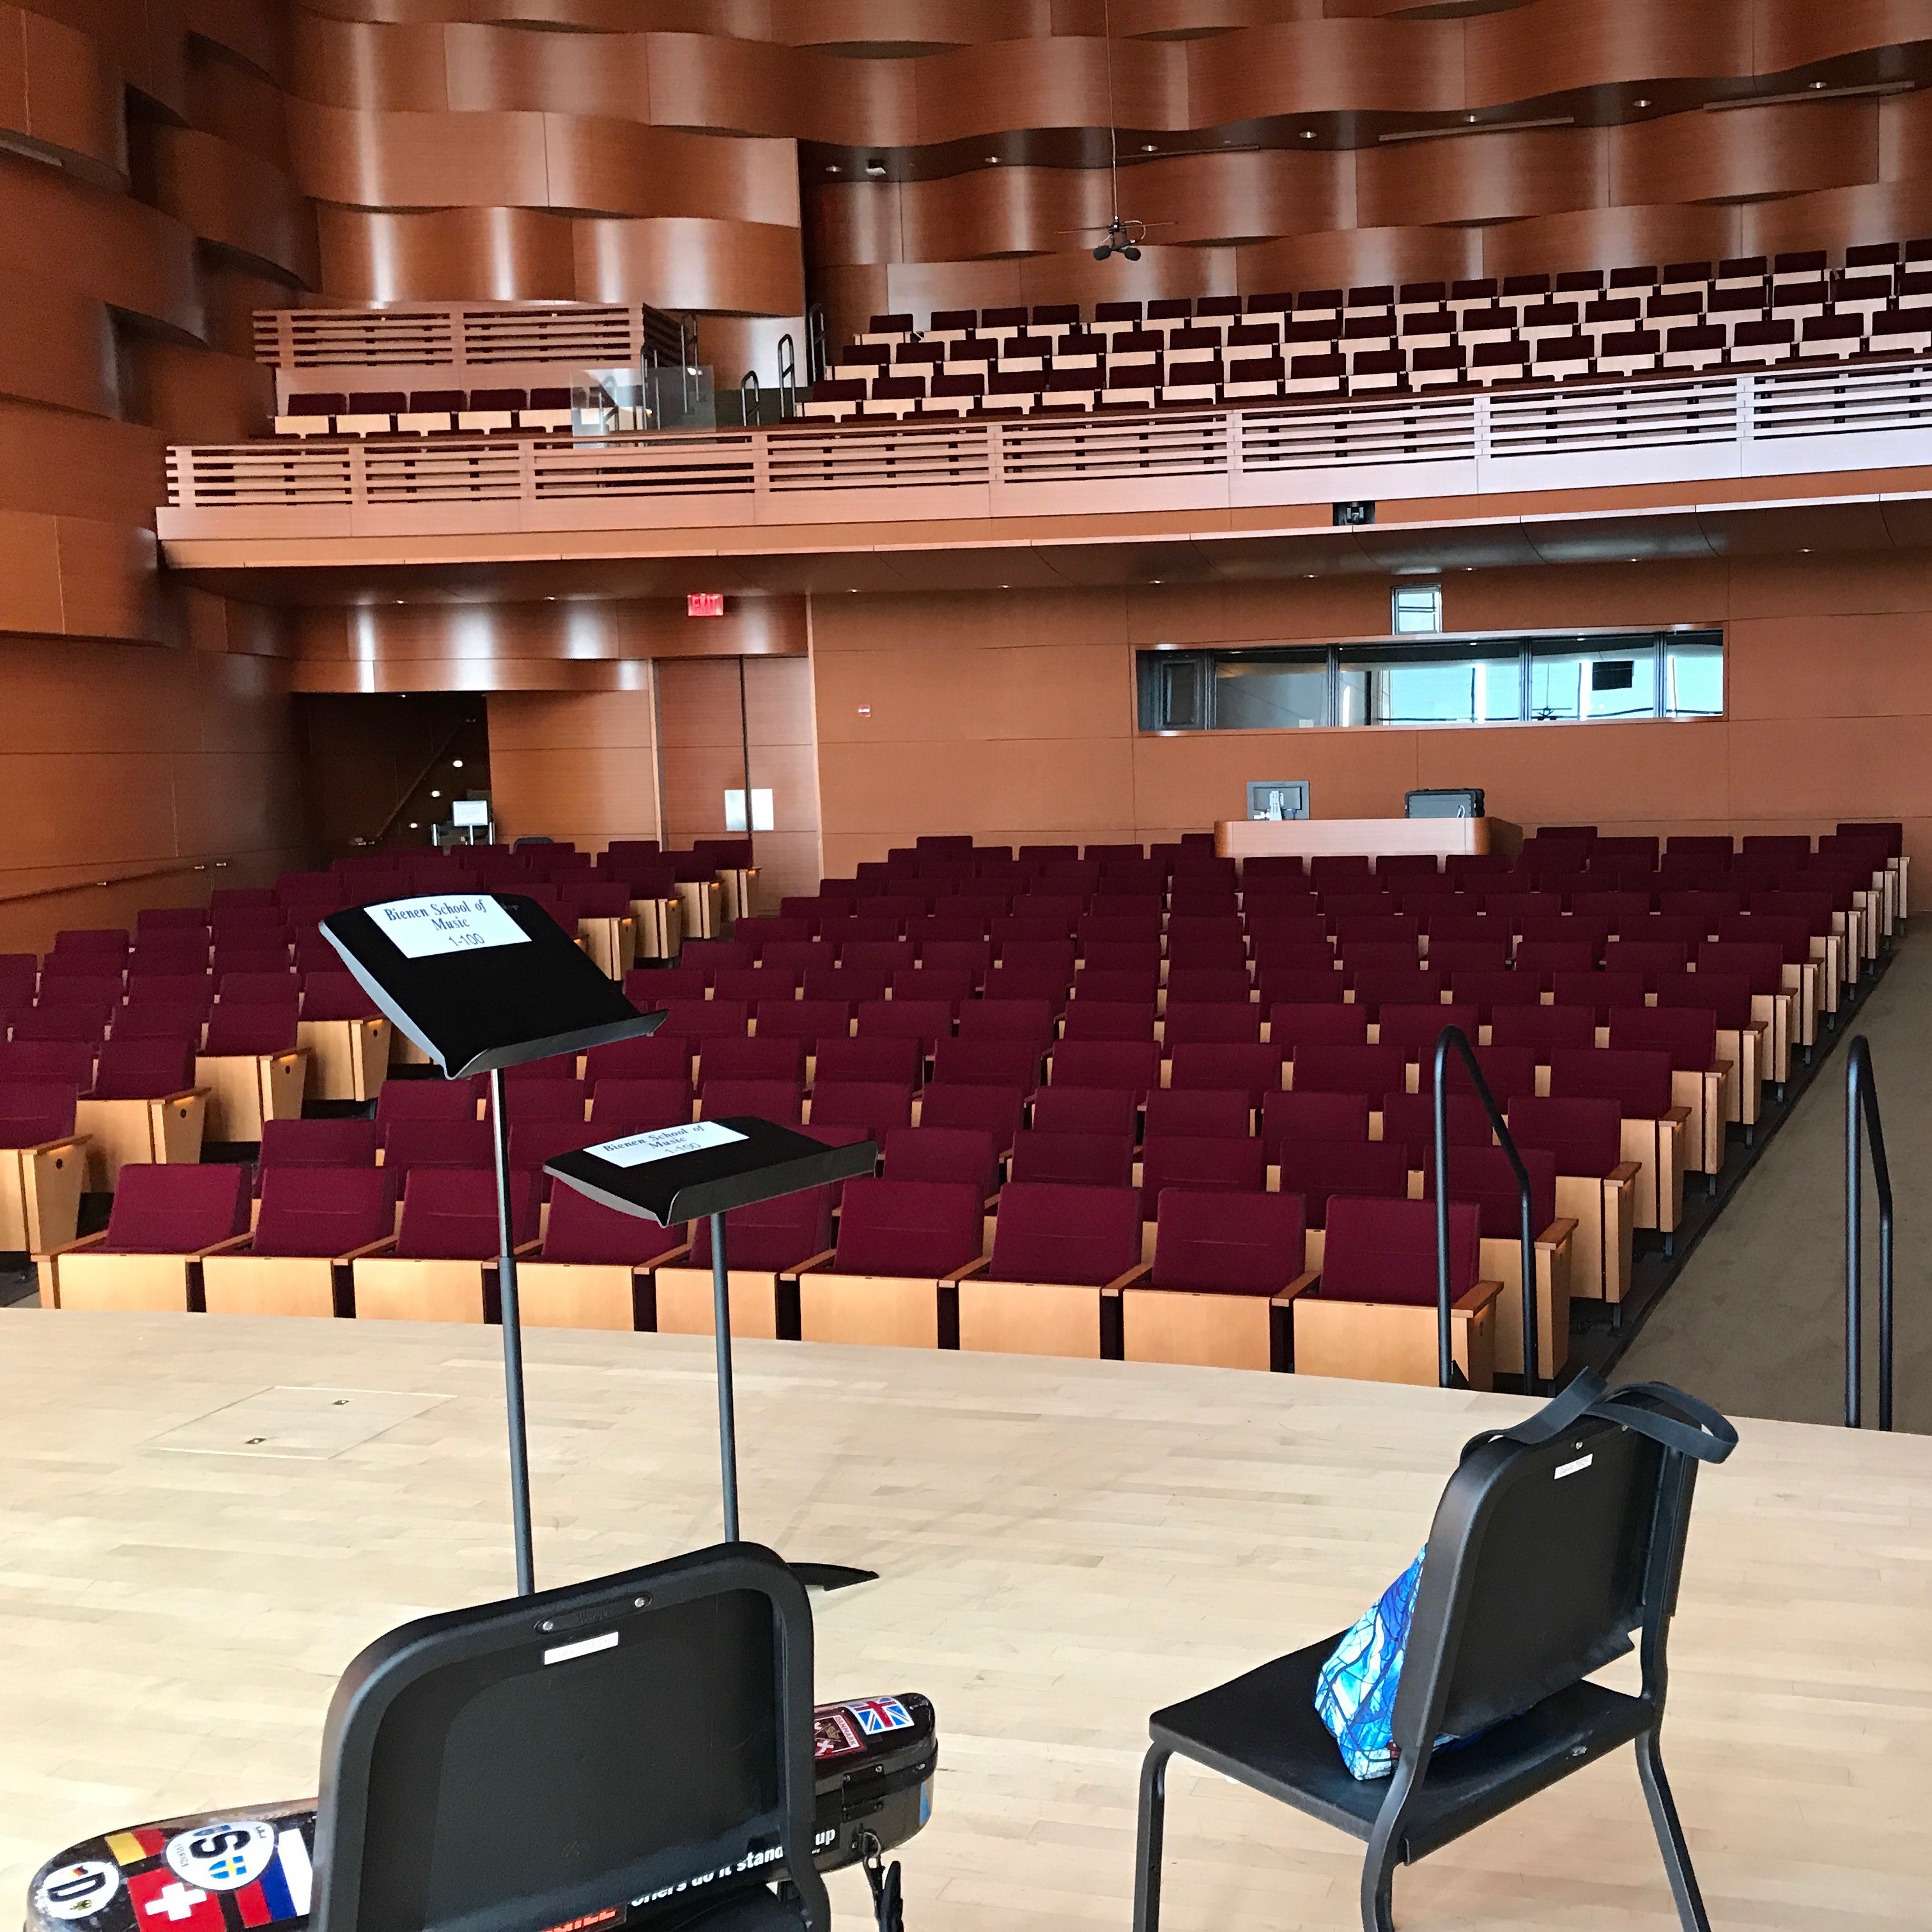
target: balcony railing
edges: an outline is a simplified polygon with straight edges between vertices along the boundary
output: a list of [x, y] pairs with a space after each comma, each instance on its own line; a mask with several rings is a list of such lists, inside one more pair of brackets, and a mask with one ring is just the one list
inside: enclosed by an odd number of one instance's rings
[[698, 527], [1189, 512], [1756, 478], [1932, 464], [1932, 360], [1902, 358], [1822, 368], [1717, 372], [1679, 378], [1306, 404], [997, 419], [924, 419], [650, 436], [406, 437], [176, 447], [169, 452], [170, 500], [158, 521], [162, 538], [376, 536], [499, 530]]

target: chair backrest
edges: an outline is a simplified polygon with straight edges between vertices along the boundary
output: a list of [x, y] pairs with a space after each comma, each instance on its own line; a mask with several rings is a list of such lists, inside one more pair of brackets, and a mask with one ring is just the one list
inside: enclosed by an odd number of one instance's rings
[[1219, 1192], [1262, 1191], [1266, 1185], [1266, 1155], [1262, 1142], [1256, 1138], [1228, 1138], [1186, 1136], [1156, 1138], [1149, 1136], [1142, 1148], [1141, 1195], [1142, 1214], [1144, 1220], [1155, 1221], [1163, 1191], [1176, 1189]]
[[262, 1000], [236, 1004], [219, 1000], [209, 1020], [201, 1051], [208, 1056], [274, 1054], [292, 1051], [296, 1046], [298, 1014], [296, 1000], [292, 992], [285, 1000]]
[[1030, 1092], [1038, 1082], [1046, 1042], [1043, 1038], [954, 1039], [938, 1041], [934, 1056], [934, 1079], [950, 1084], [982, 1084], [1018, 1088]]
[[1672, 1105], [1670, 1054], [1655, 1050], [1556, 1050], [1550, 1056], [1550, 1094], [1555, 1096], [1616, 1100], [1625, 1119], [1660, 1118]]
[[91, 1086], [97, 1048], [86, 1041], [16, 1040], [0, 1043], [0, 1082], [52, 1081], [83, 1090]]
[[[1505, 1106], [1510, 1096], [1538, 1091], [1538, 1066], [1546, 1059], [1541, 1050], [1493, 1046], [1475, 1048], [1477, 1059], [1484, 1080], [1499, 1106]], [[1450, 1092], [1474, 1094], [1475, 1087], [1460, 1057], [1452, 1052], [1448, 1059], [1447, 1084]], [[1426, 1095], [1434, 1093], [1435, 1070], [1432, 1056], [1420, 1063], [1419, 1090]]]
[[838, 1222], [838, 1256], [834, 1266], [841, 1275], [902, 1275], [938, 1279], [964, 1266], [980, 1253], [982, 1193], [964, 1180], [848, 1180]]
[[1554, 1156], [1556, 1173], [1565, 1176], [1604, 1178], [1622, 1162], [1622, 1111], [1615, 1099], [1517, 1096], [1509, 1102], [1505, 1118], [1520, 1151], [1541, 1149]]
[[1610, 1048], [1659, 1050], [1668, 1054], [1672, 1069], [1704, 1073], [1717, 1061], [1716, 1017], [1708, 1010], [1660, 1005], [1612, 1010], [1609, 1024]]
[[700, 1092], [699, 1110], [701, 1118], [716, 1119], [737, 1114], [749, 1114], [795, 1127], [802, 1119], [803, 1094], [800, 1084], [780, 1080], [707, 1080]]
[[1305, 1268], [1306, 1209], [1301, 1196], [1293, 1193], [1239, 1192], [1214, 1196], [1172, 1187], [1162, 1194], [1158, 1204], [1153, 1284], [1162, 1288], [1226, 1293], [1274, 1294], [1287, 1287]]
[[368, 993], [351, 974], [316, 971], [308, 974], [302, 982], [299, 1010], [301, 1018], [312, 1021], [341, 1021], [365, 1019], [377, 1016], [377, 1009]]
[[[1600, 1413], [1586, 1413], [1558, 1430], [1531, 1418], [1520, 1427], [1530, 1442], [1480, 1436], [1468, 1444], [1435, 1513], [1414, 1600], [1405, 1666], [1392, 1713], [1393, 1740], [1402, 1757], [1424, 1762], [1438, 1735], [1472, 1736], [1581, 1682], [1630, 1649], [1632, 1632], [1643, 1629], [1644, 1696], [1661, 1700], [1668, 1620], [1674, 1608], [1696, 1468], [1694, 1459]], [[1670, 1415], [1674, 1391], [1637, 1386], [1609, 1397]], [[1722, 1419], [1706, 1411], [1708, 1420], [1736, 1441]]]
[[890, 1000], [861, 1002], [856, 1016], [856, 1037], [862, 1041], [877, 1040], [910, 1040], [920, 1053], [931, 1054], [938, 1040], [946, 1036], [951, 1030], [952, 1013], [948, 1002], [895, 998]]
[[961, 1085], [935, 1082], [926, 1088], [920, 1110], [922, 1126], [974, 1128], [990, 1132], [998, 1150], [1010, 1148], [1019, 1127], [1025, 1096], [1018, 1087]]
[[31, 1148], [70, 1137], [75, 1132], [77, 1106], [77, 1088], [74, 1083], [50, 1080], [8, 1080], [0, 1082], [0, 1148]]
[[[404, 1258], [485, 1260], [500, 1253], [495, 1174], [488, 1168], [416, 1166], [407, 1175], [395, 1252]], [[512, 1239], [519, 1246], [535, 1237], [538, 1223], [538, 1172], [532, 1168], [510, 1174]]]
[[376, 1120], [386, 1138], [390, 1124], [403, 1120], [475, 1121], [477, 1118], [477, 1090], [469, 1079], [392, 1079], [385, 1080], [378, 1093]]
[[270, 1169], [287, 1167], [334, 1168], [374, 1167], [380, 1132], [375, 1120], [350, 1119], [285, 1119], [264, 1121], [256, 1166], [265, 1174]]
[[1314, 1093], [1297, 1090], [1264, 1096], [1262, 1118], [1262, 1133], [1269, 1162], [1279, 1162], [1282, 1146], [1291, 1142], [1355, 1144], [1369, 1142], [1370, 1102], [1367, 1095]]
[[[1484, 1237], [1515, 1238], [1520, 1232], [1520, 1194], [1507, 1154], [1498, 1146], [1458, 1148], [1452, 1152], [1450, 1162], [1450, 1194], [1452, 1202], [1466, 1202], [1478, 1207]], [[1530, 1181], [1532, 1233], [1540, 1235], [1554, 1219], [1556, 1165], [1554, 1156], [1544, 1148], [1518, 1148]], [[1435, 1166], [1432, 1157], [1423, 1163], [1425, 1199], [1435, 1198]]]
[[1406, 1084], [1405, 1057], [1400, 1046], [1312, 1042], [1297, 1048], [1293, 1063], [1293, 1087], [1296, 1090], [1357, 1093], [1373, 1095], [1402, 1090]]
[[[582, 1124], [588, 1090], [585, 1083], [574, 1078], [532, 1078], [512, 1083], [506, 1078], [506, 1109], [512, 1126], [524, 1120], [567, 1120]], [[490, 1094], [485, 1091], [484, 1118], [493, 1118]]]
[[1492, 1041], [1498, 1047], [1526, 1048], [1543, 1054], [1556, 1048], [1590, 1048], [1595, 1045], [1596, 1017], [1593, 1008], [1581, 1006], [1534, 1006], [1498, 1009], [1492, 1021]]
[[1156, 1014], [1154, 1001], [1097, 1000], [1077, 994], [1066, 1010], [1061, 1038], [1069, 1040], [1147, 1041], [1153, 1039]]
[[878, 1139], [889, 1130], [910, 1125], [914, 1091], [910, 1081], [842, 1081], [820, 1078], [814, 1084], [810, 1112], [814, 1125], [859, 1127], [870, 1138]]
[[[372, 1166], [348, 1166], [292, 1164], [266, 1168], [262, 1173], [260, 1201], [250, 1246], [254, 1253], [266, 1256], [334, 1257], [388, 1239], [394, 1230], [394, 1177]], [[272, 1123], [282, 1125], [344, 1126], [372, 1124], [320, 1121]]]
[[790, 1084], [803, 1085], [808, 1042], [800, 1036], [760, 1034], [758, 1037], [731, 1036], [710, 1039], [704, 1042], [700, 1070], [701, 1083], [707, 1085], [716, 1081], [781, 1081]]
[[181, 1035], [152, 1038], [120, 1036], [118, 1033], [100, 1049], [91, 1096], [99, 1100], [156, 1100], [183, 1092], [193, 1087], [194, 1048], [188, 1039]]
[[1112, 1187], [1130, 1185], [1134, 1151], [1132, 1133], [1093, 1133], [1023, 1130], [1016, 1136], [1010, 1168], [1010, 1182]]
[[199, 1165], [137, 1164], [124, 1166], [119, 1174], [104, 1246], [108, 1252], [193, 1253], [248, 1231], [251, 1208], [248, 1168], [238, 1163]]
[[1043, 1132], [1125, 1135], [1131, 1140], [1136, 1136], [1137, 1096], [1130, 1090], [1055, 1084], [1040, 1088], [1033, 1096], [1030, 1114], [1032, 1126]]
[[383, 1127], [383, 1165], [401, 1174], [418, 1167], [458, 1168], [490, 1166], [494, 1160], [492, 1130], [488, 1124], [472, 1119], [392, 1119]]
[[1266, 1093], [1282, 1088], [1282, 1053], [1273, 1044], [1197, 1042], [1178, 1045], [1171, 1058], [1170, 1084], [1174, 1089], [1236, 1089], [1247, 1094], [1251, 1107], [1259, 1107]]
[[1142, 1247], [1138, 1197], [1130, 1185], [1087, 1186], [1015, 1180], [1002, 1190], [988, 1275], [994, 1280], [1100, 1286], [1114, 1280], [1138, 1262]]
[[1139, 1041], [1063, 1040], [1054, 1046], [1052, 1061], [1052, 1084], [1087, 1088], [1096, 1087], [1132, 1092], [1138, 1100], [1160, 1085], [1161, 1053], [1159, 1046], [1151, 1039]]
[[990, 985], [986, 999], [964, 1004], [959, 1014], [957, 1038], [976, 1042], [990, 1040], [1016, 1041], [1038, 1046], [1042, 1052], [1054, 1032], [1053, 1004], [1045, 998], [995, 998]]
[[[748, 1010], [740, 1001], [674, 998], [665, 1001], [663, 1009], [667, 1016], [661, 1030], [695, 1043], [701, 1054], [704, 1043], [715, 1039], [741, 1037], [746, 1034]], [[774, 1005], [790, 1008], [795, 1002], [760, 1002], [760, 1009]]]
[[1148, 1137], [1195, 1136], [1215, 1138], [1240, 1138], [1250, 1132], [1250, 1097], [1241, 1089], [1157, 1089], [1150, 1092], [1145, 1102], [1144, 1131]]
[[[732, 1269], [777, 1273], [829, 1251], [834, 1246], [834, 1210], [841, 1190], [836, 1186], [810, 1188], [728, 1211], [726, 1220], [727, 1259]], [[708, 1270], [712, 1263], [709, 1217], [700, 1220], [692, 1228], [692, 1267]]]
[[1408, 1150], [1402, 1143], [1364, 1141], [1358, 1143], [1284, 1142], [1278, 1148], [1281, 1192], [1297, 1194], [1304, 1199], [1308, 1226], [1324, 1227], [1330, 1201], [1346, 1196], [1406, 1198], [1409, 1172]]
[[[1432, 1202], [1342, 1196], [1331, 1198], [1328, 1205], [1320, 1292], [1325, 1300], [1433, 1306], [1438, 1301], [1436, 1214]], [[1477, 1207], [1451, 1202], [1449, 1209], [1450, 1291], [1453, 1303], [1480, 1279], [1480, 1214]]]
[[[674, 1079], [688, 1080], [693, 1055], [691, 1044], [683, 1036], [660, 1032], [653, 1035], [635, 1036], [595, 1047], [584, 1058], [586, 1081], [593, 1087], [604, 1078]], [[381, 1090], [385, 1097], [399, 1084], [392, 1080]]]
[[685, 1078], [641, 1079], [617, 1078], [598, 1080], [592, 1088], [590, 1123], [597, 1140], [688, 1123], [692, 1118], [694, 1096], [689, 1082]]
[[881, 1177], [887, 1180], [966, 1182], [988, 1193], [996, 1184], [995, 1166], [998, 1154], [992, 1133], [980, 1129], [923, 1126], [894, 1128], [886, 1132], [882, 1142]]
[[1702, 969], [1676, 975], [1658, 975], [1655, 986], [1659, 1008], [1688, 1008], [1709, 1013], [1716, 1028], [1727, 1030], [1748, 1028], [1753, 1024], [1752, 991], [1748, 975]]
[[662, 1226], [642, 1216], [624, 1213], [593, 1200], [568, 1184], [552, 1186], [540, 1255], [546, 1262], [590, 1265], [641, 1266], [682, 1245], [686, 1238], [686, 1229], [681, 1225]]
[[[332, 1702], [325, 1732], [315, 1850], [316, 1932], [379, 1932], [398, 1923], [396, 1899], [410, 1898], [410, 1922], [424, 1932], [593, 1922], [613, 1899], [684, 1900], [686, 1886], [732, 1922], [795, 1924], [803, 1932], [830, 1932], [830, 1906], [814, 1866], [812, 1621], [803, 1588], [771, 1552], [741, 1543], [554, 1591], [422, 1619], [381, 1637], [351, 1663]], [[790, 1911], [779, 1912], [764, 1886], [782, 1876], [802, 1895]]]
[[1262, 1006], [1251, 1002], [1202, 1002], [1171, 1000], [1166, 1012], [1163, 1035], [1165, 1049], [1170, 1055], [1180, 1046], [1197, 1043], [1256, 1043], [1260, 1041], [1264, 1013]]
[[1336, 1002], [1276, 1002], [1269, 1007], [1270, 1042], [1290, 1058], [1304, 1046], [1366, 1046], [1369, 1017], [1366, 1008]]
[[[1434, 1146], [1434, 1094], [1402, 1093], [1383, 1095], [1378, 1103], [1382, 1120], [1382, 1141], [1406, 1148], [1411, 1169], [1432, 1166]], [[1492, 1144], [1492, 1132], [1486, 1109], [1473, 1091], [1448, 1093], [1448, 1127], [1450, 1145], [1459, 1148], [1488, 1148]]]

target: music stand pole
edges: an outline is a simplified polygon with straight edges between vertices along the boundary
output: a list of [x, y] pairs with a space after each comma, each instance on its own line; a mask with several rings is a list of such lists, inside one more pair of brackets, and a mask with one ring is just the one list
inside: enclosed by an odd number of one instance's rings
[[727, 1543], [740, 1540], [738, 1480], [728, 1281], [724, 1213], [718, 1210], [710, 1216], [717, 1390], [724, 1531]]
[[534, 1594], [534, 1568], [524, 1385], [508, 1156], [508, 1133], [504, 1070], [500, 1066], [490, 1069], [489, 1078], [500, 1238], [499, 1274], [514, 1539], [518, 1594]]

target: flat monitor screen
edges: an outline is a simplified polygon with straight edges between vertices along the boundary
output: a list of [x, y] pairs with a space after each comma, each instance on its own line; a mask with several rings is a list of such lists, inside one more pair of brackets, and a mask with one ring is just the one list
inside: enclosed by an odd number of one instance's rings
[[377, 1742], [358, 1924], [363, 1932], [538, 1932], [569, 1917], [626, 1906], [662, 1888], [720, 1871], [719, 1888], [736, 1880], [730, 1868], [776, 1846], [780, 1790], [775, 1636], [768, 1600], [754, 1592], [734, 1592], [620, 1622], [617, 1634], [595, 1626], [434, 1674], [401, 1695], [385, 1716]]

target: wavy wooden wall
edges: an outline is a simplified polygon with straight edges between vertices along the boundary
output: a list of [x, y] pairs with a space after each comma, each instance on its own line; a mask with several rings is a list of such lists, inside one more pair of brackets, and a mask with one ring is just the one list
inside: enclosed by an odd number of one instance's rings
[[[272, 388], [249, 350], [249, 311], [259, 302], [286, 302], [315, 279], [316, 235], [310, 203], [290, 173], [279, 68], [286, 22], [274, 0], [36, 0], [0, 10], [0, 791], [8, 800], [0, 843], [0, 950], [44, 945], [59, 926], [127, 920], [139, 905], [204, 897], [212, 883], [250, 881], [300, 856], [306, 845], [294, 766], [282, 626], [262, 611], [164, 581], [152, 530], [169, 440], [254, 434], [264, 426]], [[226, 874], [190, 868], [230, 860]]]

